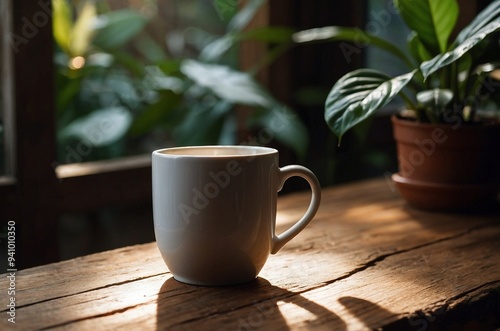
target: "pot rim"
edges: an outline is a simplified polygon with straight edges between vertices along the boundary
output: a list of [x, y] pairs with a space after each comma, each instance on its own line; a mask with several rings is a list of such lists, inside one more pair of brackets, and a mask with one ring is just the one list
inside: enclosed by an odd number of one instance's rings
[[500, 119], [493, 117], [485, 117], [481, 118], [481, 122], [476, 122], [473, 124], [468, 123], [465, 125], [461, 125], [464, 124], [457, 121], [446, 123], [432, 123], [418, 122], [418, 121], [403, 117], [399, 113], [391, 115], [391, 122], [398, 125], [403, 126], [417, 128], [438, 128], [449, 129], [458, 130], [456, 129], [465, 130], [476, 130], [478, 129], [485, 130], [491, 129], [496, 130], [500, 129]]

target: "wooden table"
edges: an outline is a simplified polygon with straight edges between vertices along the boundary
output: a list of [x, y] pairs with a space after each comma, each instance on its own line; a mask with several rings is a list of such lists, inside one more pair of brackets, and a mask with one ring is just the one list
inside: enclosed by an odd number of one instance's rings
[[[15, 326], [8, 321], [6, 292], [11, 282], [5, 274], [0, 278], [1, 301], [0, 330], [61, 330], [275, 330], [302, 329], [325, 330], [359, 330], [380, 328], [390, 330], [488, 330], [500, 326], [500, 215], [498, 211], [485, 215], [460, 215], [424, 212], [410, 208], [401, 199], [390, 182], [381, 178], [323, 190], [322, 205], [316, 217], [308, 227], [277, 254], [270, 257], [259, 277], [253, 282], [237, 286], [212, 288], [187, 285], [174, 280], [164, 264], [154, 243], [128, 247], [15, 272]], [[278, 223], [281, 231], [304, 212], [309, 199], [309, 192], [280, 197]]]

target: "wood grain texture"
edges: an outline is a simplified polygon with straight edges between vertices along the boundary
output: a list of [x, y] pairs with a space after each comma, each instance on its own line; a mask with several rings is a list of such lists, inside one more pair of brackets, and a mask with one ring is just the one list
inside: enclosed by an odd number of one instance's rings
[[[376, 179], [323, 190], [323, 202], [317, 216], [308, 227], [277, 254], [270, 257], [258, 278], [251, 283], [228, 287], [199, 287], [183, 284], [174, 280], [164, 264], [154, 243], [129, 247], [20, 271], [16, 275], [16, 330], [139, 330], [369, 330], [373, 329], [402, 330], [488, 330], [500, 326], [500, 215], [497, 211], [483, 215], [464, 215], [429, 213], [408, 208], [385, 179]], [[304, 192], [279, 198], [278, 231], [282, 231], [299, 218], [306, 208], [311, 194]], [[7, 321], [4, 305], [0, 309], [0, 330], [13, 326]], [[7, 277], [0, 277], [0, 290], [8, 288]]]

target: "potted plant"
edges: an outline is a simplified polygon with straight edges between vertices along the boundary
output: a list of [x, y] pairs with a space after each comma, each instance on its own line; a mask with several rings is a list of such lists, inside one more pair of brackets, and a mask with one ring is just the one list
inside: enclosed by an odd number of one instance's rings
[[498, 119], [481, 117], [479, 111], [487, 102], [494, 101], [495, 93], [500, 85], [493, 77], [500, 65], [499, 59], [500, 1], [494, 1], [476, 16], [471, 23], [461, 30], [451, 42], [459, 12], [459, 6], [455, 0], [394, 0], [394, 7], [411, 32], [405, 53], [393, 43], [356, 28], [328, 27], [298, 32], [293, 39], [300, 43], [323, 41], [348, 41], [376, 46], [391, 53], [403, 61], [409, 68], [407, 73], [394, 77], [373, 69], [358, 69], [340, 78], [330, 91], [325, 104], [325, 121], [340, 140], [345, 132], [374, 115], [376, 111], [398, 96], [405, 101], [405, 110], [391, 118], [398, 151], [399, 173], [393, 175], [393, 179], [403, 197], [411, 204], [419, 208], [437, 210], [455, 210], [474, 208], [488, 201], [496, 201], [500, 180], [500, 127]]

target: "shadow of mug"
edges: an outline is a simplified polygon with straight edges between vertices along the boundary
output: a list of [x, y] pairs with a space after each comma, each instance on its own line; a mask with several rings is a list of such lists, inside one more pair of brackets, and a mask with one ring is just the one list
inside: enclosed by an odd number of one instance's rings
[[307, 318], [300, 327], [314, 328], [320, 326], [329, 330], [346, 330], [346, 326], [342, 319], [326, 308], [296, 293], [272, 285], [266, 280], [260, 277], [251, 282], [239, 285], [216, 287], [193, 286], [176, 281], [173, 277], [169, 277], [163, 284], [158, 293], [157, 310], [157, 330], [240, 330], [244, 331], [257, 330], [285, 330], [290, 329], [285, 318], [278, 307], [279, 302], [291, 303], [313, 314], [315, 319]]
[[[399, 321], [398, 315], [393, 313], [377, 304], [364, 299], [347, 296], [345, 297], [341, 297], [338, 301], [369, 329], [377, 329], [387, 325], [387, 321], [391, 321], [389, 325], [392, 327], [396, 325]], [[412, 328], [408, 325], [406, 325], [399, 330], [412, 330]], [[395, 331], [398, 328], [394, 328]]]

